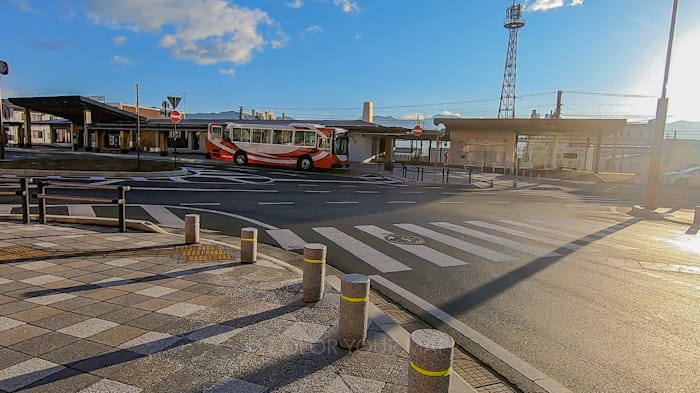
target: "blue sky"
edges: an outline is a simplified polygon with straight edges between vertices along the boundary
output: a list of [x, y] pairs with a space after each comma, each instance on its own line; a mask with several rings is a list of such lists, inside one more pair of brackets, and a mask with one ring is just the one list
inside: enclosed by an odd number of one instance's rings
[[[108, 101], [134, 102], [134, 84], [140, 83], [142, 105], [158, 106], [167, 94], [184, 96], [181, 108], [188, 112], [219, 111], [256, 108], [308, 119], [360, 117], [363, 100], [374, 101], [377, 115], [407, 117], [458, 114], [464, 117], [496, 117], [509, 32], [502, 26], [509, 0], [234, 0], [4, 0], [0, 20], [3, 31], [0, 58], [10, 63], [11, 73], [2, 79], [4, 97], [65, 94], [104, 95]], [[660, 95], [672, 0], [530, 0], [525, 2], [527, 23], [519, 38], [517, 116], [527, 117], [533, 108], [545, 114], [554, 109], [555, 90], [564, 90], [564, 117], [604, 117], [630, 115], [631, 121], [653, 118], [656, 98]], [[700, 1], [681, 0], [671, 73], [669, 120], [700, 120], [696, 92], [700, 85], [700, 21]], [[620, 97], [575, 92], [620, 93], [651, 97]]]

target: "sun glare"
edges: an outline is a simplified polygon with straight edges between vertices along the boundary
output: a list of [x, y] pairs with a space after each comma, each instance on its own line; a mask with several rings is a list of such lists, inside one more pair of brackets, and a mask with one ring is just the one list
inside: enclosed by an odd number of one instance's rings
[[[700, 46], [700, 29], [696, 29], [683, 35], [677, 36], [673, 48], [667, 95], [669, 99], [668, 120], [670, 122], [681, 120], [694, 121], [700, 121], [700, 113], [697, 102], [697, 89], [700, 84], [700, 76], [698, 72], [700, 68], [700, 54], [698, 50]], [[632, 90], [636, 93], [660, 97], [665, 63], [665, 53], [660, 53], [656, 61], [641, 72], [637, 84]], [[655, 113], [656, 100], [636, 100], [635, 104], [634, 113], [647, 114], [653, 117]]]

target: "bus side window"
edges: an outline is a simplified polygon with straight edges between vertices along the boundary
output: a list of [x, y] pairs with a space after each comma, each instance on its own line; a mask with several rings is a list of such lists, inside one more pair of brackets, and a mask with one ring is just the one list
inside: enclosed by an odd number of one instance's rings
[[304, 131], [302, 131], [298, 130], [294, 132], [294, 145], [303, 146], [304, 144]]
[[245, 142], [250, 142], [250, 129], [235, 128], [233, 134], [233, 139], [234, 141]]
[[223, 141], [227, 142], [231, 142], [231, 129], [227, 127], [223, 131]]
[[278, 144], [284, 144], [288, 145], [292, 143], [292, 131], [288, 130], [273, 130], [272, 132], [273, 138], [273, 142], [271, 143]]
[[308, 131], [306, 132], [305, 133], [305, 141], [304, 145], [307, 146], [315, 147], [316, 145], [316, 132], [314, 131]]
[[321, 137], [319, 139], [318, 147], [321, 149], [325, 149], [327, 150], [331, 148], [330, 140], [329, 138]]

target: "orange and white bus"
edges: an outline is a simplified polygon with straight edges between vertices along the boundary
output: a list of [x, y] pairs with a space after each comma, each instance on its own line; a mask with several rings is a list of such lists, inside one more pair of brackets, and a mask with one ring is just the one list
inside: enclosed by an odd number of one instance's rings
[[220, 160], [234, 162], [238, 165], [256, 164], [283, 167], [293, 167], [308, 171], [313, 168], [341, 168], [348, 167], [348, 141], [347, 130], [341, 128], [327, 127], [315, 124], [299, 123], [284, 125], [272, 125], [237, 123], [213, 123], [208, 126], [207, 143], [207, 157]]

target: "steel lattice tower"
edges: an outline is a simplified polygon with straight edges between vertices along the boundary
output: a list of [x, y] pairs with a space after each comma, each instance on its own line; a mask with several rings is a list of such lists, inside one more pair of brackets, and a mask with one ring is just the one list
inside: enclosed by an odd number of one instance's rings
[[522, 17], [523, 8], [521, 4], [517, 4], [514, 0], [512, 6], [508, 7], [506, 13], [506, 21], [503, 26], [509, 30], [509, 41], [504, 74], [502, 89], [499, 107], [498, 118], [515, 118], [516, 80], [517, 58], [518, 36], [519, 29], [526, 25]]

